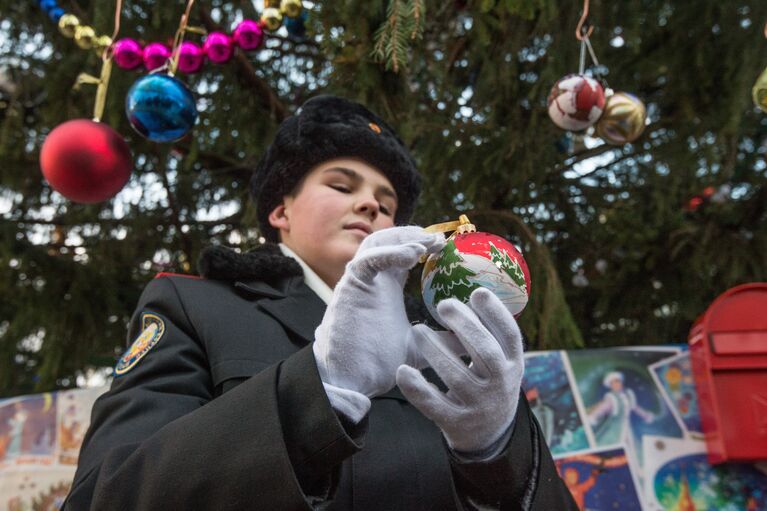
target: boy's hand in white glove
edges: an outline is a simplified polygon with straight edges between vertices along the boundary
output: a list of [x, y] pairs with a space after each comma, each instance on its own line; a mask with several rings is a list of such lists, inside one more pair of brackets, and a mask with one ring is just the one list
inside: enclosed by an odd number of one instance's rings
[[315, 334], [313, 350], [321, 378], [334, 408], [356, 422], [364, 416], [370, 405], [368, 398], [380, 395], [394, 387], [397, 368], [404, 363], [420, 366], [412, 341], [412, 330], [405, 311], [403, 289], [409, 270], [415, 266], [422, 255], [440, 251], [445, 244], [444, 235], [427, 233], [422, 227], [407, 226], [389, 228], [374, 232], [363, 240], [354, 258], [348, 263], [344, 274], [334, 290], [333, 297]]
[[498, 445], [505, 440], [516, 414], [524, 368], [522, 336], [514, 317], [491, 291], [480, 287], [472, 293], [467, 306], [456, 299], [445, 299], [438, 304], [437, 310], [442, 320], [455, 334], [470, 356], [472, 362], [468, 367], [460, 358], [460, 353], [442, 341], [442, 337], [425, 325], [413, 326], [416, 345], [431, 367], [450, 390], [444, 393], [427, 381], [417, 369], [404, 364], [398, 369], [396, 381], [405, 397], [426, 416], [438, 425], [451, 449], [469, 458], [489, 458], [501, 451], [506, 445]]

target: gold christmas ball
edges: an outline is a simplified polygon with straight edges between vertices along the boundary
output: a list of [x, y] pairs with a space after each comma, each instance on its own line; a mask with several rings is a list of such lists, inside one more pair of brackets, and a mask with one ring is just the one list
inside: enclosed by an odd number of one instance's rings
[[68, 38], [72, 38], [75, 36], [75, 32], [80, 23], [79, 19], [73, 14], [63, 14], [59, 20], [58, 25], [61, 34]]
[[264, 5], [265, 8], [272, 7], [279, 8], [280, 6], [281, 1], [279, 0], [265, 0]]
[[96, 37], [97, 37], [95, 31], [92, 27], [85, 25], [79, 25], [75, 31], [74, 39], [77, 45], [82, 49], [89, 49], [93, 47]]
[[101, 35], [96, 38], [93, 43], [93, 48], [96, 53], [100, 54], [107, 48], [111, 45], [113, 41], [110, 36], [105, 35]]
[[618, 92], [607, 98], [603, 113], [596, 125], [596, 133], [609, 144], [619, 145], [631, 142], [637, 139], [645, 129], [646, 109], [642, 101], [632, 94], [622, 92]]
[[767, 67], [758, 78], [752, 90], [752, 95], [755, 105], [763, 111], [767, 113]]
[[301, 14], [302, 8], [302, 0], [282, 0], [280, 8], [282, 13], [287, 16], [291, 18], [296, 18]]
[[275, 31], [279, 29], [282, 23], [282, 15], [279, 9], [275, 7], [268, 7], [264, 9], [264, 10], [260, 18], [266, 29], [270, 31]]

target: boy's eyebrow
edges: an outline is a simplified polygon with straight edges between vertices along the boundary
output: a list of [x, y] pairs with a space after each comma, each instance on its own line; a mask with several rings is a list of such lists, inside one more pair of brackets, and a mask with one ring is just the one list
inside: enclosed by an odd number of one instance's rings
[[[355, 182], [355, 184], [360, 182], [364, 179], [357, 172], [351, 169], [344, 167], [331, 167], [327, 169], [326, 168], [325, 172], [337, 172], [341, 173], [345, 175]], [[396, 200], [397, 196], [395, 192], [389, 187], [384, 185], [380, 185], [377, 189], [377, 192], [390, 197]]]

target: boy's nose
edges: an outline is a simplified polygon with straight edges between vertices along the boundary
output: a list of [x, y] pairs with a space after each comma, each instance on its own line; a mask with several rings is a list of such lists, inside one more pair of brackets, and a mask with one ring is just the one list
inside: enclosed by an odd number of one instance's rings
[[368, 216], [372, 220], [376, 219], [380, 211], [378, 201], [371, 197], [365, 197], [360, 199], [357, 203], [355, 208], [357, 212]]

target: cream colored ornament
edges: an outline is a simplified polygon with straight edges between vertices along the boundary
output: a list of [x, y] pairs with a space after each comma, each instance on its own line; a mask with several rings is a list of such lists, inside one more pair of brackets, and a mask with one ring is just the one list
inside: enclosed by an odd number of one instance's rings
[[75, 15], [71, 14], [63, 14], [59, 20], [58, 25], [60, 33], [66, 37], [73, 38], [75, 34], [77, 27], [80, 26], [80, 21]]
[[638, 138], [645, 128], [646, 110], [644, 103], [631, 93], [619, 92], [608, 97], [605, 104], [604, 111], [596, 126], [597, 135], [608, 143], [614, 145], [620, 145], [632, 142]]
[[100, 54], [107, 48], [112, 45], [112, 38], [106, 35], [101, 35], [96, 38], [93, 42], [93, 48], [96, 53]]
[[280, 7], [281, 12], [286, 16], [291, 18], [295, 18], [300, 15], [303, 7], [301, 0], [282, 0]]
[[282, 23], [282, 15], [279, 9], [274, 7], [268, 7], [264, 9], [264, 10], [260, 18], [266, 29], [270, 31], [275, 31], [279, 29]]
[[81, 25], [76, 28], [75, 32], [74, 39], [77, 45], [82, 49], [89, 49], [93, 47], [96, 37], [97, 37], [95, 31], [92, 27], [85, 25]]
[[767, 67], [758, 78], [753, 87], [752, 92], [753, 101], [758, 108], [767, 113]]

